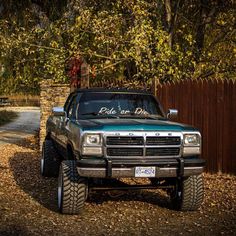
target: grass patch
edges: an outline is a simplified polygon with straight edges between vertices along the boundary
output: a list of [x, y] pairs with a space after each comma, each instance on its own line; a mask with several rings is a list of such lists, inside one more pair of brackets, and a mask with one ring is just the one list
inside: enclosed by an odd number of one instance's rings
[[9, 98], [11, 106], [40, 106], [40, 99], [39, 95], [35, 95], [21, 94], [16, 94], [14, 95], [10, 95]]
[[16, 116], [18, 116], [16, 112], [4, 110], [1, 110], [0, 113], [0, 126], [10, 122], [16, 118], [18, 117]]
[[38, 95], [20, 94], [5, 95], [3, 94], [2, 93], [1, 97], [7, 97], [9, 101], [11, 107], [12, 106], [35, 106], [39, 107], [40, 105], [40, 96]]

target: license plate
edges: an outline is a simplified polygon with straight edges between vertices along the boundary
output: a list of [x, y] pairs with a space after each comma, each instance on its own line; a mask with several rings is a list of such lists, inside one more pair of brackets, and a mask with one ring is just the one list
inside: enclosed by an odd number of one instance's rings
[[155, 167], [135, 167], [135, 177], [155, 177]]

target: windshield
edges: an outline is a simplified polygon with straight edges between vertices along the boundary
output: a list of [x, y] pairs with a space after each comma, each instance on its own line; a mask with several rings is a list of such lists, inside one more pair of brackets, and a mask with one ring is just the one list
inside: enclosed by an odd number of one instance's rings
[[114, 93], [101, 93], [95, 92], [93, 93], [84, 93], [79, 101], [78, 116], [79, 119], [90, 118], [111, 117], [109, 118], [132, 117], [146, 118], [149, 117], [163, 117], [161, 110], [158, 103], [156, 101], [153, 96], [149, 95], [141, 94], [136, 94]]

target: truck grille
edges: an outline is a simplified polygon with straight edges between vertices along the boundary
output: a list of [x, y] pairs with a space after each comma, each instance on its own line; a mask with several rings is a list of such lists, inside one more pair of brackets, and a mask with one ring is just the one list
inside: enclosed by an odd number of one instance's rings
[[144, 138], [142, 137], [110, 137], [108, 136], [106, 140], [107, 145], [143, 145], [144, 143]]
[[110, 156], [143, 156], [143, 148], [107, 148], [107, 155]]
[[147, 148], [146, 151], [146, 156], [178, 156], [179, 154], [180, 148]]
[[169, 145], [179, 145], [181, 144], [181, 140], [180, 137], [147, 137], [146, 140], [146, 145], [164, 145], [162, 146]]
[[175, 157], [180, 155], [181, 138], [177, 136], [148, 136], [145, 138], [142, 136], [108, 136], [105, 138], [106, 148], [106, 155], [112, 157], [126, 157], [124, 156], [133, 157], [145, 157], [143, 156], [152, 157]]

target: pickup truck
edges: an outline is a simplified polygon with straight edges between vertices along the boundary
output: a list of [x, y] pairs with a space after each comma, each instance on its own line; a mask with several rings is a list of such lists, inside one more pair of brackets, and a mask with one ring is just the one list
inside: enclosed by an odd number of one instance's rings
[[[186, 125], [169, 121], [171, 118], [177, 115], [177, 110], [171, 109], [165, 114], [159, 101], [153, 95], [148, 92], [140, 90], [114, 89], [94, 89], [80, 89], [70, 94], [63, 107], [54, 107], [46, 125], [46, 137], [42, 148], [41, 167], [41, 174], [46, 177], [58, 177], [58, 203], [59, 211], [64, 214], [80, 214], [91, 191], [108, 190], [150, 189], [159, 188], [166, 190], [169, 195], [170, 202], [175, 210], [188, 211], [198, 210], [203, 200], [204, 190], [202, 173], [206, 162], [201, 157], [201, 134], [196, 128]], [[144, 178], [148, 179], [148, 184], [143, 184], [130, 185], [121, 181], [124, 178]]]

